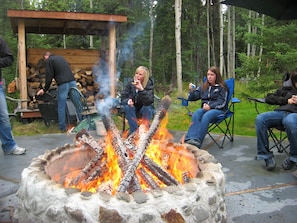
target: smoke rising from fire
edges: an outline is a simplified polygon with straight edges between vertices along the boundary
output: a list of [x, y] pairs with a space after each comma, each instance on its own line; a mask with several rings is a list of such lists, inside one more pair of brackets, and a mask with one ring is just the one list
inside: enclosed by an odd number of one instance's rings
[[[117, 51], [116, 60], [117, 72], [116, 83], [111, 83], [110, 78], [108, 67], [108, 51], [102, 50], [100, 59], [97, 64], [93, 68], [93, 73], [95, 74], [96, 80], [95, 80], [99, 85], [99, 90], [98, 94], [100, 99], [97, 99], [97, 109], [100, 115], [101, 114], [109, 115], [110, 109], [115, 107], [120, 104], [120, 95], [122, 90], [121, 88], [122, 84], [119, 82], [121, 74], [121, 68], [126, 61], [131, 61], [134, 57], [133, 45], [137, 38], [142, 37], [144, 33], [145, 27], [145, 23], [141, 23], [132, 27], [128, 32], [127, 37], [123, 42], [118, 44]], [[116, 84], [115, 88], [117, 92], [117, 98], [113, 98], [110, 91], [111, 87], [111, 84]], [[132, 75], [134, 71], [131, 71], [131, 75]]]

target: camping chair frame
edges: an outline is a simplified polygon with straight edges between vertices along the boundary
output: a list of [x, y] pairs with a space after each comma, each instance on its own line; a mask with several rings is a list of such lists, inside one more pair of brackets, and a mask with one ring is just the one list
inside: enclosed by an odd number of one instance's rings
[[[217, 117], [217, 119], [213, 122], [209, 124], [207, 134], [217, 146], [221, 149], [223, 148], [226, 138], [233, 142], [234, 138], [234, 122], [235, 108], [235, 104], [240, 102], [240, 100], [239, 99], [234, 97], [235, 80], [234, 78], [230, 78], [225, 81], [225, 82], [229, 89], [228, 97], [226, 105], [225, 112]], [[216, 137], [214, 137], [212, 133], [214, 129], [218, 129], [223, 135], [223, 139], [221, 141], [217, 141]], [[193, 114], [188, 107], [188, 100], [184, 98], [180, 97], [178, 97], [182, 102], [182, 106], [184, 106], [188, 111], [188, 115], [191, 116]], [[224, 126], [221, 124], [225, 124]]]
[[91, 109], [89, 106], [87, 101], [85, 97], [81, 92], [80, 90], [74, 87], [71, 87], [68, 95], [71, 100], [73, 103], [76, 109], [82, 117], [82, 119], [87, 118], [88, 124], [88, 131], [90, 128], [92, 117], [93, 115], [98, 114], [98, 113], [96, 109]]
[[[284, 151], [288, 156], [287, 147], [288, 149], [290, 145], [287, 139], [287, 134], [286, 134], [284, 126], [276, 126], [278, 127], [269, 128], [268, 130], [268, 134], [271, 139], [272, 139], [273, 143], [268, 149], [270, 151], [276, 148], [279, 153], [283, 153]], [[258, 115], [259, 114], [262, 113], [259, 111], [258, 104], [265, 104], [265, 98], [257, 98], [249, 97], [248, 99], [253, 102], [254, 102], [255, 109]]]

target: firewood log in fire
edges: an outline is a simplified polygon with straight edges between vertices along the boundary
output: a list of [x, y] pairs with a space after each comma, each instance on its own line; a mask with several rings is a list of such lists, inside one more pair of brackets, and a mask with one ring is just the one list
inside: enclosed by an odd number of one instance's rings
[[[117, 128], [110, 116], [106, 115], [108, 114], [103, 113], [102, 116], [102, 120], [107, 131], [112, 133], [108, 135], [112, 136], [111, 137], [111, 142], [116, 153], [119, 158], [118, 160], [119, 166], [123, 173], [127, 172], [126, 171], [127, 165], [130, 162], [126, 148], [121, 137], [120, 133]], [[137, 191], [141, 191], [141, 187], [138, 179], [135, 174], [131, 179], [129, 183], [129, 185], [127, 185], [128, 191], [130, 193]]]
[[139, 145], [135, 154], [135, 155], [129, 164], [127, 170], [124, 175], [117, 190], [119, 192], [126, 192], [127, 189], [135, 175], [135, 172], [137, 168], [144, 156], [148, 146], [153, 136], [157, 130], [161, 122], [165, 116], [171, 103], [171, 98], [168, 96], [164, 96], [160, 102], [159, 107], [156, 113], [149, 129], [148, 132], [142, 135], [139, 140]]
[[[142, 161], [141, 159], [141, 164], [161, 181], [168, 186], [171, 185], [177, 185], [179, 184], [177, 180], [172, 176], [163, 168], [146, 155], [144, 155]], [[136, 148], [134, 144], [133, 143], [133, 136], [135, 135], [130, 135], [125, 141], [126, 148], [133, 154], [136, 152]]]
[[[76, 139], [77, 143], [80, 143], [96, 151], [96, 156], [92, 158], [93, 159], [89, 162], [87, 164], [79, 174], [71, 181], [69, 185], [75, 185], [82, 180], [85, 180], [88, 176], [88, 180], [94, 178], [94, 175], [91, 174], [92, 169], [95, 167], [97, 167], [95, 171], [98, 175], [99, 169], [97, 168], [101, 167], [100, 171], [101, 175], [104, 169], [99, 165], [104, 156], [104, 150], [88, 132], [84, 129], [82, 130], [76, 134]], [[90, 178], [89, 174], [93, 177], [91, 178]]]

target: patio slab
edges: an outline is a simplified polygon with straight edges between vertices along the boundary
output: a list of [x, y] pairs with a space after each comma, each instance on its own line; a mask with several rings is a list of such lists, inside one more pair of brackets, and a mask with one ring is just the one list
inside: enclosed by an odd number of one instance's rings
[[[275, 158], [278, 166], [272, 171], [266, 171], [264, 161], [259, 161], [255, 160], [256, 150], [256, 137], [251, 137], [235, 136], [234, 142], [225, 141], [224, 149], [220, 149], [208, 138], [206, 138], [203, 147], [217, 159], [222, 164], [226, 179], [226, 191], [227, 223], [266, 223], [274, 222], [291, 223], [296, 221], [297, 193], [297, 176], [292, 173], [297, 170], [295, 166], [291, 171], [286, 171], [281, 168], [282, 161], [286, 158], [286, 154], [275, 153]], [[20, 146], [28, 148], [27, 153], [19, 156], [11, 155], [5, 155], [0, 150], [0, 222], [12, 222], [11, 217], [17, 204], [17, 200], [16, 193], [19, 187], [22, 172], [24, 168], [28, 167], [34, 157], [43, 154], [46, 150], [50, 150], [68, 143], [73, 144], [75, 134], [50, 134], [26, 137], [16, 137], [16, 141]], [[180, 140], [185, 132], [179, 131], [171, 131], [176, 142]], [[95, 138], [97, 133], [90, 132]], [[220, 136], [216, 137], [220, 140]]]

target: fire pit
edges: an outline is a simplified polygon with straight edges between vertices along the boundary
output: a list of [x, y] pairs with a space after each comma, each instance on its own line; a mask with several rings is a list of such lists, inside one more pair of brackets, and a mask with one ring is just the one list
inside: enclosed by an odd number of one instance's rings
[[155, 115], [159, 121], [153, 121], [150, 130], [141, 132], [141, 127], [138, 135], [134, 135], [124, 140], [120, 138], [117, 130], [109, 117], [103, 117], [105, 127], [108, 131], [108, 135], [104, 139], [96, 140], [85, 131], [83, 131], [76, 135], [76, 143], [72, 145], [66, 145], [47, 152], [31, 161], [30, 166], [23, 171], [21, 185], [17, 195], [20, 201], [15, 213], [14, 217], [21, 222], [102, 222], [106, 223], [119, 222], [148, 222], [170, 222], [226, 222], [226, 211], [224, 199], [225, 187], [225, 178], [220, 165], [209, 153], [187, 144], [174, 143], [167, 139], [169, 134], [160, 125], [160, 120], [164, 118], [164, 110], [161, 105], [160, 113]]

